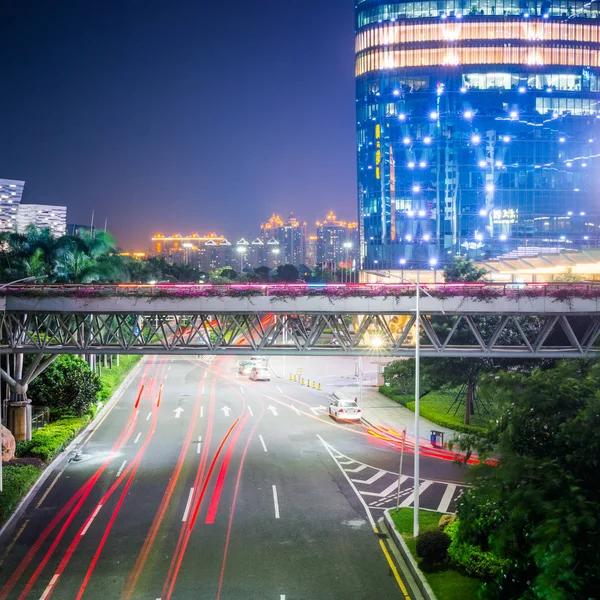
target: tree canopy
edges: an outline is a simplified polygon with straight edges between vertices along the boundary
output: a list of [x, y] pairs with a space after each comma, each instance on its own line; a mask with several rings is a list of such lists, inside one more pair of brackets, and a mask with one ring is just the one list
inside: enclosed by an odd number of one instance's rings
[[462, 256], [456, 256], [453, 262], [445, 266], [443, 274], [446, 282], [476, 282], [482, 280], [487, 273], [485, 269], [476, 266], [473, 260], [467, 259]]
[[462, 541], [479, 546], [509, 560], [510, 566], [495, 580], [484, 586], [484, 598], [497, 600], [587, 600], [599, 597], [600, 577], [600, 364], [572, 361], [561, 363], [550, 369], [533, 371], [529, 374], [507, 372], [489, 376], [488, 381], [506, 400], [505, 411], [484, 442], [463, 441], [463, 449], [477, 449], [481, 453], [493, 451], [499, 460], [497, 466], [483, 465], [475, 468], [472, 488], [458, 501], [459, 537]]

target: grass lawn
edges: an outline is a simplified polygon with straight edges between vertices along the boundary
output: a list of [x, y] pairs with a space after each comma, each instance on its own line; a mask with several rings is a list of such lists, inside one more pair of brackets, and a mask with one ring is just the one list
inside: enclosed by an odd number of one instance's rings
[[133, 368], [142, 358], [140, 355], [120, 355], [119, 366], [116, 365], [116, 360], [113, 360], [113, 368], [103, 367], [100, 376], [101, 388], [98, 394], [98, 399], [104, 401], [108, 400], [114, 393], [125, 378]]
[[[481, 582], [475, 578], [469, 577], [455, 570], [449, 568], [425, 573], [428, 582], [439, 600], [477, 600], [478, 591], [481, 586]], [[412, 508], [402, 508], [397, 511], [391, 511], [391, 516], [397, 529], [404, 539], [409, 549], [417, 561], [416, 554], [416, 541], [413, 537], [413, 521], [414, 513]], [[439, 520], [443, 513], [421, 510], [419, 514], [420, 532], [437, 528]]]

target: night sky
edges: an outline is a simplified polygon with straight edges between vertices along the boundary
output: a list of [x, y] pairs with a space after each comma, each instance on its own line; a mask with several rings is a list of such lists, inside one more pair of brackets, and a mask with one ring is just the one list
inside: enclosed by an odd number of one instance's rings
[[93, 208], [98, 226], [108, 217], [108, 228], [126, 249], [148, 249], [152, 233], [224, 232], [233, 243], [241, 236], [257, 236], [260, 224], [274, 211], [286, 216], [292, 210], [314, 230], [314, 222], [332, 208], [342, 218], [356, 220], [355, 112], [353, 66], [353, 3], [349, 0], [213, 0], [0, 0], [0, 77], [0, 177], [26, 180], [24, 202], [67, 205], [69, 222], [89, 223]]

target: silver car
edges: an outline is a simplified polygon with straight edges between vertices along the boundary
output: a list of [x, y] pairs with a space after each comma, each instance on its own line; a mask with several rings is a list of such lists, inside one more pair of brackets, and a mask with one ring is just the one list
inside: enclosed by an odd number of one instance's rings
[[329, 413], [334, 419], [359, 421], [361, 418], [361, 410], [356, 402], [351, 400], [343, 400], [335, 399], [330, 404], [329, 409]]

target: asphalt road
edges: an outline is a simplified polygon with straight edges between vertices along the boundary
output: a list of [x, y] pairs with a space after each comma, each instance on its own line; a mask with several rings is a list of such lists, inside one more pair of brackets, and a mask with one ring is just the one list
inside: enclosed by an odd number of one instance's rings
[[[373, 527], [382, 510], [396, 501], [399, 449], [370, 435], [362, 424], [334, 423], [327, 414], [327, 393], [301, 387], [283, 379], [255, 383], [237, 375], [235, 358], [216, 358], [209, 364], [197, 359], [158, 357], [146, 359], [128, 388], [97, 428], [62, 462], [42, 486], [8, 538], [0, 540], [0, 599], [168, 599], [265, 600], [386, 599], [405, 598]], [[452, 510], [464, 471], [447, 461], [422, 458], [421, 506]], [[411, 455], [405, 457], [400, 502], [410, 506], [414, 488]]]

